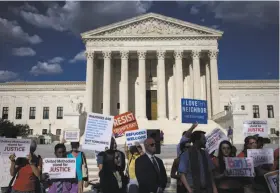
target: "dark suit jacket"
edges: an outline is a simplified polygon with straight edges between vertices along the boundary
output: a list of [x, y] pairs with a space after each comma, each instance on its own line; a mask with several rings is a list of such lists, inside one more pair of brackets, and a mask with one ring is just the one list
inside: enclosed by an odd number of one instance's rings
[[100, 185], [102, 192], [103, 193], [125, 193], [126, 191], [126, 184], [124, 184], [124, 176], [122, 172], [120, 172], [120, 173], [122, 180], [122, 186], [121, 190], [118, 186], [118, 184], [117, 180], [114, 175], [112, 171], [110, 171], [102, 169], [99, 173], [100, 181]]
[[138, 181], [139, 185], [139, 193], [149, 193], [153, 192], [156, 193], [158, 188], [159, 187], [160, 187], [164, 190], [166, 187], [167, 181], [167, 177], [166, 170], [162, 161], [160, 158], [155, 157], [158, 164], [160, 170], [160, 174], [158, 175], [150, 158], [145, 154], [136, 159], [135, 165], [135, 169], [136, 177]]

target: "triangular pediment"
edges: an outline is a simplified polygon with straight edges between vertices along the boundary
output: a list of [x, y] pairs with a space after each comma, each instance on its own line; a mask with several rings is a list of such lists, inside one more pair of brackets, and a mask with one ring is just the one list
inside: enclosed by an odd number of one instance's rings
[[194, 24], [180, 20], [153, 13], [143, 15], [106, 26], [81, 34], [83, 39], [98, 37], [123, 37], [134, 36], [132, 37], [138, 36], [140, 37], [147, 36], [197, 36], [195, 35], [202, 36], [218, 36], [218, 37], [222, 36], [223, 32], [210, 28]]

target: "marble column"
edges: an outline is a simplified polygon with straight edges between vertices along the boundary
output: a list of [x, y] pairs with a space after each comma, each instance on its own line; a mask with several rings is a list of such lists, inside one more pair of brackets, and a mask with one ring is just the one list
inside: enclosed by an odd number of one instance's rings
[[192, 51], [193, 65], [193, 81], [194, 85], [193, 83], [194, 91], [194, 99], [201, 99], [201, 85], [200, 68], [200, 51], [194, 50]]
[[194, 97], [194, 87], [193, 72], [193, 66], [192, 62], [189, 66], [189, 78], [190, 80], [188, 85], [189, 91], [189, 96], [192, 100]]
[[212, 115], [216, 115], [220, 111], [219, 107], [220, 103], [219, 86], [218, 77], [218, 73], [217, 60], [218, 50], [210, 50], [209, 53], [210, 63], [211, 81], [212, 105]]
[[158, 64], [157, 67], [157, 92], [158, 112], [158, 118], [159, 120], [164, 119], [166, 119], [166, 93], [165, 68], [165, 55], [166, 51], [160, 50], [161, 51], [157, 51]]
[[176, 50], [175, 52], [174, 50], [175, 63], [176, 81], [175, 79], [176, 85], [176, 99], [175, 97], [176, 111], [177, 119], [180, 123], [181, 121], [181, 100], [183, 97], [183, 77], [182, 60], [183, 54], [183, 50]]
[[210, 79], [211, 78], [210, 75], [210, 67], [209, 63], [206, 63], [205, 67], [206, 69], [205, 68], [206, 72], [206, 95], [207, 103], [208, 119], [211, 119], [212, 115], [211, 95], [210, 84], [211, 84]]
[[104, 51], [106, 52], [102, 52], [104, 60], [104, 68], [103, 85], [103, 114], [106, 115], [110, 115], [111, 105], [111, 52], [109, 51]]
[[139, 109], [139, 113], [138, 115], [139, 119], [147, 119], [146, 112], [146, 60], [146, 51], [137, 51], [138, 57], [138, 74], [139, 90], [138, 88], [139, 103], [136, 105], [139, 105], [140, 108], [137, 109]]
[[91, 112], [93, 112], [93, 101], [94, 83], [94, 53], [90, 52], [86, 52], [87, 61], [86, 74], [86, 92], [87, 98], [86, 111], [90, 113]]
[[122, 51], [120, 52], [121, 56], [121, 89], [119, 93], [120, 95], [120, 113], [124, 113], [128, 111], [128, 62], [129, 52], [127, 51]]

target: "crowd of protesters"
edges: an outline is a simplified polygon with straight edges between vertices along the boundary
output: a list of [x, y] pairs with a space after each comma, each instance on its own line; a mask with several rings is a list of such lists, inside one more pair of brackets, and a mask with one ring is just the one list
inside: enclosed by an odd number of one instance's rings
[[[177, 156], [174, 160], [171, 170], [170, 177], [177, 180], [177, 184], [176, 189], [177, 193], [242, 193], [253, 192], [270, 193], [264, 177], [265, 174], [279, 169], [279, 147], [274, 152], [274, 164], [255, 167], [255, 177], [230, 177], [226, 175], [225, 157], [247, 157], [247, 149], [260, 149], [264, 147], [264, 143], [263, 138], [256, 136], [249, 136], [245, 138], [243, 150], [237, 155], [236, 149], [232, 144], [231, 130], [229, 134], [229, 139], [221, 142], [217, 151], [217, 156], [214, 155], [215, 152], [208, 153], [205, 149], [206, 141], [205, 132], [194, 130], [198, 124], [193, 124], [191, 128], [183, 133], [177, 148]], [[156, 144], [155, 139], [148, 137], [144, 143], [144, 149], [138, 142], [128, 148], [125, 144], [125, 152], [118, 150], [117, 143], [112, 136], [110, 148], [103, 152], [98, 153], [97, 158], [97, 163], [99, 170], [99, 180], [100, 184], [99, 188], [102, 193], [163, 193], [166, 188], [168, 181], [165, 167], [162, 160], [155, 155], [156, 151]], [[71, 142], [71, 150], [67, 152], [64, 142], [57, 144], [54, 149], [54, 154], [56, 158], [76, 158], [76, 179], [62, 179], [58, 180], [50, 179], [47, 174], [42, 173], [42, 160], [41, 156], [35, 154], [37, 145], [33, 140], [30, 147], [30, 154], [25, 158], [16, 158], [14, 154], [10, 156], [11, 164], [10, 173], [13, 177], [6, 193], [82, 193], [89, 183], [87, 164], [85, 154], [79, 150], [79, 142]]]

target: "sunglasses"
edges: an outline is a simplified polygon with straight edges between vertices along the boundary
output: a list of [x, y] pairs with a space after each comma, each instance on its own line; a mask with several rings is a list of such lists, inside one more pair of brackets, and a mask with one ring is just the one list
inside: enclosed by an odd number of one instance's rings
[[157, 144], [153, 143], [148, 145], [151, 147], [153, 147]]

